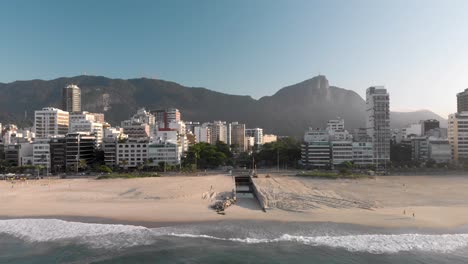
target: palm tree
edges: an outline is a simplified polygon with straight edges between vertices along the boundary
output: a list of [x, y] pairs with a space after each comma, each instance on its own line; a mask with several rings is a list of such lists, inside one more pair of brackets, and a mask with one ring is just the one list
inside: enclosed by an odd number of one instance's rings
[[128, 161], [127, 159], [123, 159], [120, 161], [120, 165], [123, 167], [125, 168], [123, 169], [127, 169]]
[[79, 165], [78, 165], [80, 169], [86, 169], [87, 165], [87, 163], [85, 159], [80, 159], [79, 161]]

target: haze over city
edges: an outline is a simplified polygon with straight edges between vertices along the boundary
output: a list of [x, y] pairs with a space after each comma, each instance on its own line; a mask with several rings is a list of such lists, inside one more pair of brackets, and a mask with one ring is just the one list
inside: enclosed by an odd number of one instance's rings
[[468, 53], [465, 47], [468, 40], [468, 32], [464, 29], [468, 22], [465, 12], [468, 6], [467, 1], [450, 1], [450, 5], [441, 1], [308, 1], [202, 1], [113, 1], [111, 5], [105, 1], [83, 1], [75, 2], [53, 1], [12, 1], [1, 4], [0, 33], [3, 37], [0, 46], [0, 55], [6, 63], [0, 64], [0, 82], [11, 82], [16, 80], [47, 79], [85, 74], [119, 78], [147, 77], [174, 81], [187, 86], [198, 86], [231, 94], [250, 95], [256, 98], [275, 93], [279, 88], [325, 73], [333, 85], [353, 90], [365, 98], [365, 89], [373, 85], [385, 85], [392, 94], [392, 111], [429, 109], [446, 118], [448, 114], [455, 111], [455, 94], [468, 86]]

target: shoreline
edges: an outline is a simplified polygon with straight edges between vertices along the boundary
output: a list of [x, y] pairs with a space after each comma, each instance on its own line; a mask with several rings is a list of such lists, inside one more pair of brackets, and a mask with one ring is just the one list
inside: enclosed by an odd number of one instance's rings
[[355, 223], [344, 223], [328, 221], [291, 221], [269, 220], [239, 219], [216, 220], [200, 221], [168, 222], [127, 221], [100, 217], [66, 216], [33, 216], [11, 217], [0, 215], [0, 220], [31, 219], [62, 220], [62, 221], [79, 223], [111, 225], [119, 225], [141, 227], [148, 228], [148, 229], [169, 227], [174, 228], [192, 226], [199, 226], [231, 224], [234, 223], [241, 226], [244, 224], [259, 224], [263, 226], [274, 225], [286, 225], [296, 226], [306, 224], [310, 227], [315, 225], [320, 228], [323, 225], [329, 226], [330, 225], [340, 228], [340, 230], [347, 230], [362, 231], [362, 235], [369, 234], [427, 234], [431, 235], [454, 234], [459, 234], [468, 233], [468, 224], [455, 227], [440, 227], [402, 226], [398, 227], [378, 226], [372, 226]]
[[37, 218], [81, 220], [85, 222], [123, 224], [136, 224], [149, 227], [157, 227], [201, 223], [220, 223], [226, 221], [266, 221], [283, 222], [352, 224], [383, 228], [418, 228], [445, 229], [462, 228], [468, 224], [468, 177], [452, 176], [379, 176], [374, 179], [340, 179], [336, 180], [322, 179], [309, 179], [305, 177], [279, 176], [260, 177], [254, 179], [256, 185], [265, 196], [270, 206], [266, 213], [261, 210], [259, 205], [254, 199], [238, 197], [238, 202], [226, 210], [226, 215], [220, 215], [210, 208], [214, 202], [231, 193], [234, 184], [230, 176], [216, 175], [193, 177], [172, 177], [98, 180], [90, 179], [68, 179], [38, 180], [13, 184], [8, 182], [0, 182], [0, 219]]

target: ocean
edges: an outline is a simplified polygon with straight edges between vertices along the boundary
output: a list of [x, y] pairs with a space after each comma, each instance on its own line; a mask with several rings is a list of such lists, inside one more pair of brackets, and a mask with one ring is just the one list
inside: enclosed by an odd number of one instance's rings
[[187, 224], [151, 228], [133, 224], [88, 223], [55, 219], [0, 219], [0, 263], [233, 263], [426, 263], [468, 263], [468, 228], [448, 230], [424, 229], [394, 229], [330, 223], [291, 223], [244, 221], [227, 221]]

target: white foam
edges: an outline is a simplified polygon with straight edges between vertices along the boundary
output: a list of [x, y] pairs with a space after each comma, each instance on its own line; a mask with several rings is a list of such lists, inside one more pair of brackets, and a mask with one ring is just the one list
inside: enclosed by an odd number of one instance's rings
[[318, 236], [312, 237], [283, 235], [278, 241], [294, 241], [308, 245], [336, 247], [344, 248], [350, 251], [357, 251], [375, 253], [394, 253], [402, 251], [414, 251], [412, 250], [435, 252], [448, 253], [468, 246], [468, 234], [449, 234], [435, 235], [413, 234], [384, 235], [380, 234], [373, 234], [371, 235], [359, 235], [337, 236]]
[[100, 224], [71, 222], [55, 219], [12, 219], [10, 220], [0, 220], [0, 233], [5, 233], [32, 242], [49, 242], [53, 241], [74, 239], [78, 242], [84, 243], [96, 247], [126, 247], [150, 243], [148, 237], [152, 235], [151, 231], [145, 227], [126, 225]]
[[204, 239], [230, 241], [238, 243], [256, 244], [263, 243], [291, 242], [314, 246], [326, 246], [336, 248], [343, 248], [350, 251], [377, 253], [394, 253], [402, 251], [408, 251], [451, 252], [468, 246], [468, 234], [396, 234], [392, 235], [384, 234], [344, 235], [301, 236], [285, 234], [275, 238], [250, 237], [244, 238], [226, 238], [200, 233], [197, 227], [185, 228], [174, 227], [149, 229], [141, 226], [71, 222], [54, 219], [13, 219], [9, 220], [0, 220], [0, 233], [5, 233], [32, 242], [52, 242], [56, 241], [86, 244], [93, 247], [106, 248], [118, 248], [152, 244], [161, 236], [170, 236], [195, 239], [200, 238]]
[[171, 233], [169, 235], [180, 237], [195, 238], [202, 238], [229, 241], [251, 244], [285, 242], [295, 242], [313, 246], [325, 246], [337, 248], [343, 248], [353, 252], [366, 252], [379, 254], [382, 253], [396, 253], [402, 251], [411, 251], [415, 250], [433, 252], [448, 253], [468, 246], [468, 234], [450, 234], [434, 235], [412, 234], [384, 235], [380, 234], [364, 235], [328, 236], [296, 236], [285, 234], [280, 237], [271, 239], [259, 238], [223, 238], [206, 235], [183, 234]]

